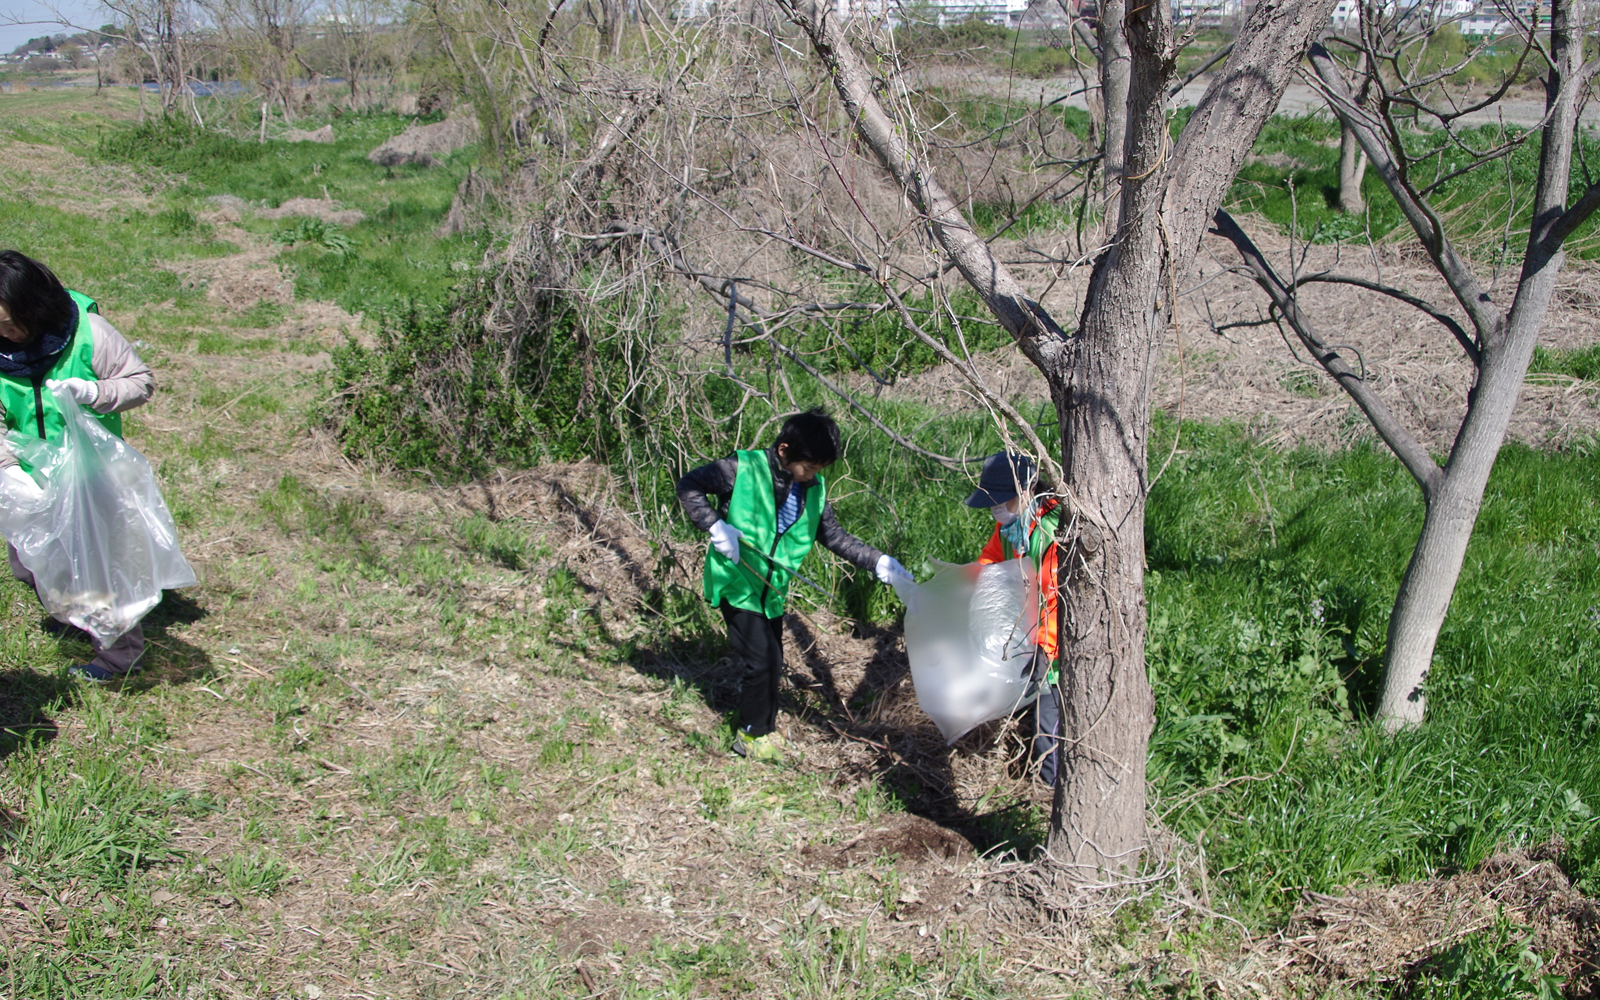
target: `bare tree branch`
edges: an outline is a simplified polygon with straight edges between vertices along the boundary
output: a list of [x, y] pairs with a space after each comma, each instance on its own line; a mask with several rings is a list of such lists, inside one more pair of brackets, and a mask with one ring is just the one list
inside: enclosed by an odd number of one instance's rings
[[1367, 416], [1377, 431], [1417, 481], [1425, 496], [1431, 495], [1443, 478], [1443, 471], [1426, 449], [1392, 413], [1384, 402], [1357, 373], [1346, 364], [1333, 347], [1322, 340], [1299, 307], [1292, 287], [1279, 278], [1256, 245], [1226, 211], [1219, 209], [1214, 216], [1214, 231], [1234, 244], [1258, 285], [1263, 289], [1311, 354], [1335, 379]]
[[1322, 92], [1340, 118], [1356, 135], [1373, 168], [1384, 180], [1433, 261], [1473, 323], [1478, 341], [1486, 343], [1498, 333], [1505, 320], [1504, 313], [1495, 305], [1466, 260], [1462, 258], [1445, 232], [1442, 220], [1405, 178], [1400, 164], [1392, 154], [1388, 143], [1368, 114], [1356, 104], [1349, 87], [1328, 51], [1319, 44], [1313, 44], [1308, 54]]
[[1297, 278], [1293, 285], [1294, 289], [1309, 283], [1336, 283], [1347, 284], [1378, 292], [1406, 303], [1429, 315], [1451, 332], [1475, 366], [1480, 362], [1480, 351], [1465, 329], [1451, 316], [1425, 300], [1404, 291], [1379, 282], [1357, 276], [1323, 272]]

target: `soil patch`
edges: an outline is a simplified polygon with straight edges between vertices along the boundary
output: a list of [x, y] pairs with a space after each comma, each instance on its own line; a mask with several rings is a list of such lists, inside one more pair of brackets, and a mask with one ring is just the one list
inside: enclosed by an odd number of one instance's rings
[[409, 164], [427, 167], [437, 164], [437, 156], [463, 149], [478, 141], [480, 128], [470, 108], [460, 108], [445, 121], [427, 125], [413, 124], [399, 135], [391, 138], [368, 153], [368, 160], [381, 166], [392, 167]]
[[283, 202], [278, 208], [258, 210], [257, 215], [267, 219], [280, 219], [292, 217], [307, 217], [316, 218], [329, 223], [346, 226], [360, 223], [366, 219], [365, 213], [355, 209], [345, 209], [340, 207], [339, 203], [330, 199], [294, 198]]

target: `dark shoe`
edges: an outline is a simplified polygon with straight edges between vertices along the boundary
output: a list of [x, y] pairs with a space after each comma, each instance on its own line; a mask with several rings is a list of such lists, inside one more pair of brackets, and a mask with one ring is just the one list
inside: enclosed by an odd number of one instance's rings
[[71, 676], [83, 682], [97, 685], [105, 684], [117, 679], [124, 678], [128, 674], [118, 673], [92, 663], [70, 666], [67, 673]]

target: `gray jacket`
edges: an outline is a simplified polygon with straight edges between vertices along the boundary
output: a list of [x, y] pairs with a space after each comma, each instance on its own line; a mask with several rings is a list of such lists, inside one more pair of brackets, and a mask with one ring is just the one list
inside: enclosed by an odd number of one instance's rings
[[[730, 455], [687, 472], [677, 483], [677, 496], [690, 519], [699, 529], [707, 531], [720, 519], [733, 490], [738, 470], [738, 455]], [[859, 568], [873, 570], [883, 553], [840, 527], [835, 518], [831, 503], [826, 503], [818, 525], [816, 542]], [[773, 481], [775, 509], [783, 508], [793, 484], [793, 477], [779, 464], [775, 451], [769, 447], [766, 452]], [[713, 506], [709, 496], [719, 497], [720, 504]]]

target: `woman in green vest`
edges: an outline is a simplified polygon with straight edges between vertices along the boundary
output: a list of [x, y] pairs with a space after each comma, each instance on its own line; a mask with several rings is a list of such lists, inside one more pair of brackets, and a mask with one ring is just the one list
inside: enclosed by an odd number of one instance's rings
[[816, 542], [858, 567], [871, 570], [886, 584], [913, 579], [897, 561], [839, 527], [827, 498], [827, 482], [821, 472], [840, 455], [840, 436], [836, 423], [818, 408], [788, 417], [771, 449], [741, 451], [690, 471], [678, 482], [677, 494], [693, 524], [712, 535], [704, 569], [704, 596], [721, 612], [728, 627], [730, 647], [742, 670], [738, 728], [732, 750], [744, 757], [769, 761], [782, 759], [781, 739], [775, 730], [778, 695], [783, 666], [783, 616], [788, 587], [808, 552]]
[[[154, 376], [119, 332], [100, 316], [93, 300], [65, 288], [48, 267], [18, 251], [0, 251], [0, 405], [6, 429], [46, 439], [58, 439], [64, 426], [51, 389], [61, 387], [106, 427], [120, 437], [122, 412], [145, 403], [154, 391]], [[145, 647], [142, 628], [138, 625], [108, 645], [93, 641], [95, 655], [91, 662], [70, 668], [73, 675], [100, 684], [135, 670]], [[4, 442], [0, 440], [0, 474], [12, 495], [39, 494], [39, 487]], [[14, 577], [34, 587], [34, 576], [20, 563], [16, 549], [8, 545], [8, 560]]]

